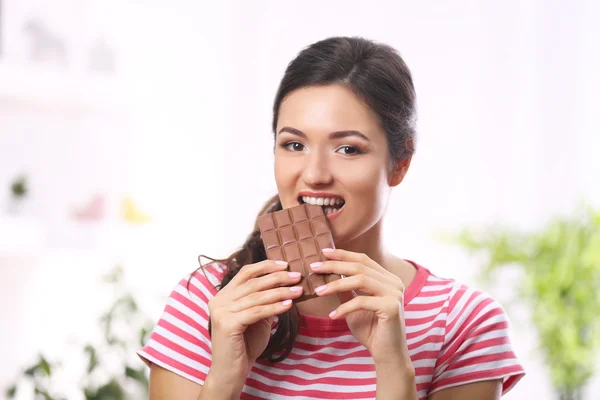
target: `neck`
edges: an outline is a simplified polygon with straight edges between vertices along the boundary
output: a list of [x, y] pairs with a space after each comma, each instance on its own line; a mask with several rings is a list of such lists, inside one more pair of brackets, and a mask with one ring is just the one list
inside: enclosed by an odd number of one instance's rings
[[350, 241], [341, 244], [337, 246], [342, 249], [358, 253], [363, 253], [380, 265], [387, 269], [386, 265], [391, 265], [392, 261], [395, 257], [385, 248], [383, 238], [383, 224], [381, 219], [369, 230], [360, 236]]

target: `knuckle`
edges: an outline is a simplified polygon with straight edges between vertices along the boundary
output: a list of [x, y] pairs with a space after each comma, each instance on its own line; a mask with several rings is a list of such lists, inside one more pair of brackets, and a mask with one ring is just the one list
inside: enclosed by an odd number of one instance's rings
[[357, 296], [355, 299], [356, 303], [359, 307], [363, 307], [365, 306], [366, 300], [365, 296]]
[[261, 315], [262, 313], [262, 308], [260, 307], [254, 307], [249, 310], [248, 310], [251, 316], [253, 317], [257, 317]]
[[364, 275], [360, 274], [357, 275], [354, 275], [354, 280], [357, 282], [355, 283], [361, 287], [363, 287], [364, 286], [366, 282], [366, 278]]
[[248, 295], [247, 298], [251, 303], [258, 303], [264, 298], [264, 294], [260, 292], [255, 292]]

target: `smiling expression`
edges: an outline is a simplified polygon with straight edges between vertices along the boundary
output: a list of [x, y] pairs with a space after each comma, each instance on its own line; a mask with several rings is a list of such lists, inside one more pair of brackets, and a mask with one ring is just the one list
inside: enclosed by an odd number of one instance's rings
[[390, 171], [390, 158], [387, 138], [374, 113], [347, 87], [340, 85], [325, 85], [298, 89], [290, 93], [281, 104], [276, 128], [274, 172], [279, 195], [283, 208], [289, 208], [307, 201], [321, 205], [330, 204], [324, 208], [330, 220], [334, 239], [338, 245], [357, 238], [377, 224], [385, 213], [391, 187], [400, 183], [407, 169], [406, 161]]

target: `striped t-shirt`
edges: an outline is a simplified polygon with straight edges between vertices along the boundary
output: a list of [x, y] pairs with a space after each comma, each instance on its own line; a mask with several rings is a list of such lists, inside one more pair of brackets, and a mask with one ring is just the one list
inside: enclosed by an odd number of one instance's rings
[[[524, 376], [524, 371], [513, 351], [509, 337], [509, 321], [501, 305], [487, 294], [450, 279], [439, 278], [425, 268], [414, 263], [417, 269], [416, 277], [406, 289], [404, 297], [404, 311], [408, 349], [416, 374], [416, 383], [419, 400], [425, 400], [427, 396], [442, 389], [477, 381], [503, 379], [503, 393], [507, 392]], [[374, 363], [367, 349], [353, 337], [344, 319], [332, 320], [327, 317], [314, 317], [301, 314], [301, 327], [291, 353], [285, 360], [272, 364], [263, 360], [257, 361], [246, 379], [240, 399], [376, 399], [376, 377]], [[192, 275], [188, 291], [187, 287], [188, 277], [183, 278], [172, 292], [162, 315], [145, 346], [137, 352], [148, 365], [154, 363], [195, 382], [203, 384], [211, 364], [211, 341], [208, 331], [208, 302], [216, 293], [215, 285], [220, 284], [224, 271], [224, 265], [213, 263], [205, 267], [206, 275], [198, 270]]]

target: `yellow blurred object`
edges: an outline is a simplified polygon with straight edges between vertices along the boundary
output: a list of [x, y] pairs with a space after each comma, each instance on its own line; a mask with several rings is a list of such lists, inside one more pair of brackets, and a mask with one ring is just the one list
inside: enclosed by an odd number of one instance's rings
[[149, 215], [143, 213], [130, 197], [126, 197], [123, 201], [122, 207], [123, 217], [125, 221], [134, 224], [143, 224], [152, 221]]

